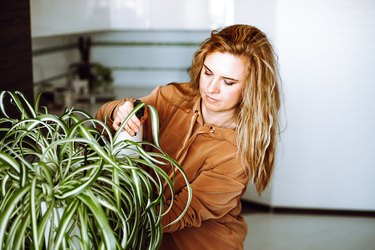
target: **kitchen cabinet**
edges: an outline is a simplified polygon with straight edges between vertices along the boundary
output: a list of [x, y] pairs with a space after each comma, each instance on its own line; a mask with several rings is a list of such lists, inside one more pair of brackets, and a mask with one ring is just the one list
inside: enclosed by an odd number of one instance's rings
[[109, 29], [109, 3], [112, 1], [100, 1], [82, 0], [78, 1], [72, 0], [57, 1], [43, 0], [32, 0], [30, 2], [32, 37], [43, 37], [81, 33], [92, 31], [105, 30]]
[[32, 0], [30, 3], [31, 12], [32, 38], [43, 37], [109, 30], [156, 30], [160, 29], [169, 30], [207, 30], [228, 24], [233, 22], [234, 5], [234, 1], [213, 0], [150, 0], [136, 1], [114, 0], [82, 0], [78, 1], [74, 0], [55, 1], [45, 0]]

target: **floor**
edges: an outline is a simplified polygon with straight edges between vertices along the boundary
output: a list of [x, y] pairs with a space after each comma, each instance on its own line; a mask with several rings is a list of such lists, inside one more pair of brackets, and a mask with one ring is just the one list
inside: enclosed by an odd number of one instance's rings
[[245, 242], [245, 250], [375, 250], [375, 218], [371, 217], [327, 215], [314, 215], [288, 214], [264, 212], [245, 212], [244, 217], [248, 225], [248, 235]]

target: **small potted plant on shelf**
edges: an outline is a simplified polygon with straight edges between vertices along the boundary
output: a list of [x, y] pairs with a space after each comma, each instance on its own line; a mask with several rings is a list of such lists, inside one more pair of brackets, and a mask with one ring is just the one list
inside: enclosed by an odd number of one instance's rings
[[79, 36], [77, 45], [81, 59], [80, 62], [71, 64], [68, 69], [68, 75], [73, 86], [69, 86], [75, 88], [80, 88], [81, 86], [86, 84], [91, 94], [92, 93], [104, 93], [111, 94], [112, 90], [112, 84], [114, 80], [112, 74], [112, 70], [108, 67], [98, 62], [95, 63], [90, 61], [90, 56], [91, 48], [92, 44], [91, 37], [87, 37]]
[[[47, 108], [38, 108], [39, 95], [33, 107], [20, 92], [1, 91], [0, 96], [0, 129], [5, 135], [0, 140], [0, 249], [157, 249], [160, 245], [162, 234], [161, 217], [170, 211], [172, 205], [167, 205], [163, 195], [167, 188], [173, 190], [174, 179], [166, 174], [160, 166], [167, 165], [180, 172], [188, 181], [182, 168], [159, 147], [158, 138], [158, 114], [152, 106], [148, 106], [153, 128], [153, 142], [117, 141], [119, 131], [113, 135], [105, 123], [94, 118], [85, 112], [71, 108], [66, 108], [64, 113], [59, 116], [49, 113]], [[10, 117], [6, 111], [12, 103], [18, 110], [20, 117]], [[131, 144], [133, 152], [131, 156], [118, 156], [120, 151]], [[129, 115], [123, 125], [139, 110], [147, 105], [141, 102]], [[191, 189], [188, 184], [189, 197], [185, 210], [174, 223], [181, 218], [188, 208], [191, 198]], [[154, 148], [153, 152], [146, 152], [143, 148], [144, 143]]]

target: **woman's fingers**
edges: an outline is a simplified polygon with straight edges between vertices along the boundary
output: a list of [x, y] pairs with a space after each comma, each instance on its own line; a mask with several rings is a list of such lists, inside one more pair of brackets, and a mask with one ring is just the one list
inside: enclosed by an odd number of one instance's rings
[[[119, 107], [115, 115], [113, 123], [113, 127], [116, 131], [117, 130], [121, 127], [121, 125], [127, 117], [132, 110], [133, 110], [134, 106], [133, 102], [129, 101], [127, 101]], [[124, 127], [123, 129], [128, 132], [129, 135], [134, 136], [138, 131], [139, 133], [139, 128], [141, 124], [141, 122], [134, 114]]]
[[116, 117], [114, 120], [112, 125], [115, 130], [117, 131], [120, 127], [121, 121]]

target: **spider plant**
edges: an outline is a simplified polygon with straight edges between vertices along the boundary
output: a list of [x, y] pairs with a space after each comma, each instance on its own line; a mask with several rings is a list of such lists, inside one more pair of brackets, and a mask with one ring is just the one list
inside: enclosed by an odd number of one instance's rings
[[[60, 115], [51, 114], [46, 107], [39, 108], [40, 94], [32, 106], [20, 92], [1, 91], [0, 96], [0, 132], [6, 133], [0, 142], [0, 249], [155, 249], [159, 248], [162, 237], [161, 217], [170, 211], [173, 202], [168, 206], [163, 195], [167, 189], [173, 190], [174, 178], [163, 171], [164, 166], [171, 167], [184, 176], [189, 192], [189, 198], [184, 211], [173, 223], [180, 219], [188, 208], [191, 198], [191, 189], [183, 169], [160, 148], [158, 140], [158, 115], [154, 107], [145, 105], [149, 110], [152, 123], [153, 142], [135, 142], [130, 140], [115, 142], [119, 132], [112, 134], [105, 123], [94, 118], [84, 111], [68, 108]], [[119, 151], [130, 144], [137, 156], [118, 156]], [[19, 112], [19, 117], [15, 118], [8, 115], [7, 110], [13, 104]], [[136, 107], [124, 122], [123, 126], [145, 103]], [[152, 147], [152, 151], [144, 151], [144, 145]]]

